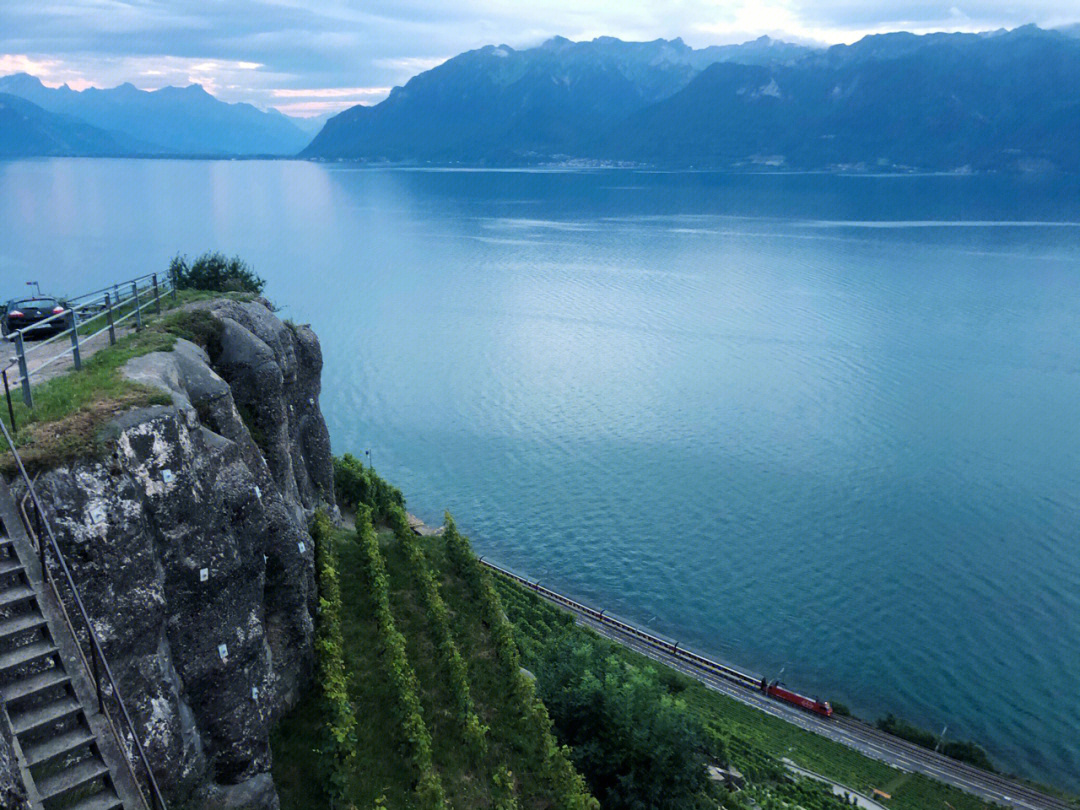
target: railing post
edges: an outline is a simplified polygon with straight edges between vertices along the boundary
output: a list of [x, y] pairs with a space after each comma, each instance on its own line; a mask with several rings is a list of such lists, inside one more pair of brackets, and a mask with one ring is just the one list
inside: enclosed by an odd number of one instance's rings
[[40, 510], [35, 499], [34, 507], [35, 523], [35, 535], [37, 542], [41, 568], [41, 574], [43, 582], [48, 579], [48, 573], [46, 565], [46, 545], [44, 541], [42, 533], [41, 516]]
[[160, 297], [157, 274], [155, 272], [152, 276], [152, 282], [155, 304], [155, 311], [159, 316], [161, 313], [161, 306]]
[[91, 655], [93, 670], [93, 675], [98, 703], [99, 711], [103, 713], [104, 711], [101, 683], [98, 660], [98, 652], [92, 636], [89, 640], [91, 649]]
[[4, 390], [8, 408], [10, 421], [13, 435], [17, 433], [17, 429], [13, 407], [11, 399], [8, 377], [6, 367], [0, 374], [2, 374]]
[[78, 333], [78, 318], [75, 309], [70, 309], [71, 321], [71, 338], [74, 366], [76, 370], [81, 370], [81, 357]]
[[110, 345], [115, 345], [116, 341], [116, 337], [113, 313], [111, 299], [109, 294], [105, 292], [105, 303], [109, 332]]
[[34, 405], [30, 385], [29, 373], [25, 354], [24, 339], [21, 331], [14, 332], [14, 340], [20, 375], [24, 402], [28, 408], [33, 409]]
[[131, 284], [133, 300], [133, 304], [135, 308], [136, 318], [136, 330], [140, 332], [143, 327], [141, 309], [137, 287], [137, 282], [132, 282]]

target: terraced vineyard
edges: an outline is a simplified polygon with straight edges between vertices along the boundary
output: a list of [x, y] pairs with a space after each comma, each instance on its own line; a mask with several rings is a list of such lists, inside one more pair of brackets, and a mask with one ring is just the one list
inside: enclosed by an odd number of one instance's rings
[[[332, 562], [340, 588], [340, 608], [321, 603], [320, 620], [340, 614], [340, 650], [349, 704], [356, 717], [355, 726], [339, 721], [343, 713], [333, 687], [316, 689], [279, 725], [274, 741], [275, 777], [283, 810], [300, 810], [312, 807], [399, 808], [592, 808], [596, 806], [551, 733], [546, 711], [536, 698], [530, 680], [515, 667], [509, 670], [504, 645], [513, 638], [488, 623], [492, 609], [462, 572], [461, 560], [451, 563], [443, 538], [415, 538], [396, 509], [387, 510], [390, 527], [373, 528], [368, 509], [359, 509], [357, 531], [335, 530], [316, 532], [318, 542], [330, 545], [319, 557]], [[319, 657], [338, 655], [335, 643], [319, 643]], [[334, 667], [320, 664], [319, 673], [336, 672]]]

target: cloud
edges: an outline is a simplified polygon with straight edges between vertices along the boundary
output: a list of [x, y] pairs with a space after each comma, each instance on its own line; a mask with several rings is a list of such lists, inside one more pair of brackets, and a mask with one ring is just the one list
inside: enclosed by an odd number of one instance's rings
[[337, 99], [351, 97], [383, 96], [389, 93], [390, 87], [360, 87], [358, 88], [331, 88], [309, 89], [277, 89], [272, 92], [272, 96], [280, 98], [298, 98], [302, 97], [326, 99]]
[[[853, 41], [866, 34], [894, 30], [988, 30], [1033, 22], [1048, 27], [1080, 20], [1075, 0], [1032, 0], [1022, 5], [1010, 0], [974, 0], [955, 6], [935, 0], [608, 0], [458, 0], [324, 0], [236, 0], [209, 3], [204, 0], [3, 0], [0, 4], [0, 55], [0, 74], [24, 70], [50, 83], [108, 87], [128, 80], [144, 88], [197, 81], [226, 99], [291, 110], [340, 109], [340, 105], [378, 101], [381, 93], [359, 93], [358, 88], [385, 90], [463, 51], [489, 44], [529, 47], [557, 34], [580, 40], [606, 34], [628, 39], [682, 38], [695, 47], [741, 41], [764, 34], [830, 43]], [[339, 92], [343, 95], [313, 95], [312, 89]], [[297, 91], [298, 95], [274, 95], [279, 90]]]

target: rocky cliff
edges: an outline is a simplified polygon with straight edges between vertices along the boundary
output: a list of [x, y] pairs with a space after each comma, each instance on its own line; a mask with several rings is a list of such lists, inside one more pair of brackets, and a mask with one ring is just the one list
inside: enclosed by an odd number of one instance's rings
[[173, 350], [137, 357], [124, 368], [128, 378], [169, 391], [173, 404], [132, 410], [118, 415], [104, 432], [104, 454], [44, 472], [36, 484], [136, 724], [143, 729], [147, 752], [170, 805], [206, 808], [274, 808], [278, 804], [270, 774], [269, 728], [309, 685], [316, 597], [308, 519], [320, 504], [335, 513], [328, 434], [318, 404], [322, 360], [318, 340], [309, 328], [285, 324], [262, 302], [216, 301], [198, 305], [204, 346], [180, 339]]
[[30, 806], [28, 802], [25, 787], [19, 765], [13, 736], [5, 708], [0, 705], [0, 808], [7, 810], [28, 810]]

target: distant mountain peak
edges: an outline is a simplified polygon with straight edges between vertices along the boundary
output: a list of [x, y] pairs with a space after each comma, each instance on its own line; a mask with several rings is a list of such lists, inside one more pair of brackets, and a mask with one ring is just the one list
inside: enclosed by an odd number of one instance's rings
[[19, 89], [23, 89], [27, 90], [31, 89], [36, 90], [44, 89], [44, 85], [36, 76], [23, 72], [19, 72], [0, 77], [0, 86], [4, 91], [15, 95], [19, 95]]
[[565, 37], [560, 35], [556, 35], [544, 41], [540, 47], [546, 49], [554, 49], [574, 44], [572, 41]]
[[[229, 104], [216, 98], [197, 82], [184, 87], [168, 86], [155, 91], [141, 90], [129, 81], [108, 89], [90, 87], [82, 91], [71, 90], [67, 85], [60, 88], [47, 88], [35, 77], [24, 73], [0, 77], [0, 91], [22, 98], [50, 113], [78, 120], [109, 136], [113, 155], [127, 149], [133, 154], [227, 155], [294, 154], [304, 147], [310, 137], [285, 116], [263, 112], [248, 104]], [[72, 149], [80, 143], [100, 145], [107, 142], [102, 135], [91, 136], [84, 131], [81, 138], [69, 141]], [[51, 127], [56, 130], [60, 124], [40, 116]]]

